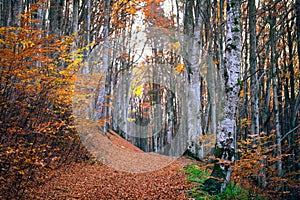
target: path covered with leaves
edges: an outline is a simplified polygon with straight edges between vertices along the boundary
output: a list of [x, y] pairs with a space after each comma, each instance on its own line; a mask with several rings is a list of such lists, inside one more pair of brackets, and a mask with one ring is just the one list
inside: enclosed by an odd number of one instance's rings
[[[154, 171], [142, 173], [132, 173], [119, 171], [100, 163], [91, 161], [83, 163], [74, 163], [53, 172], [50, 179], [43, 184], [33, 188], [27, 189], [25, 197], [29, 199], [152, 199], [188, 199], [184, 191], [191, 188], [191, 184], [187, 180], [186, 176], [182, 170], [185, 165], [195, 162], [189, 159], [182, 157], [163, 168]], [[136, 147], [114, 134], [109, 137], [110, 138], [110, 139], [114, 145], [119, 146], [128, 151], [133, 153], [138, 152], [146, 154]], [[154, 162], [160, 160], [154, 159], [155, 160], [151, 165], [159, 165]]]
[[183, 169], [183, 163], [175, 162], [168, 166], [160, 170], [147, 173], [139, 173], [135, 174], [131, 173], [120, 172], [100, 164], [92, 164], [86, 163], [77, 164], [61, 170], [57, 171], [53, 178], [48, 181], [44, 184], [27, 191], [27, 198], [34, 199], [188, 199], [183, 191], [192, 187], [186, 180], [186, 176], [181, 172], [177, 170]]

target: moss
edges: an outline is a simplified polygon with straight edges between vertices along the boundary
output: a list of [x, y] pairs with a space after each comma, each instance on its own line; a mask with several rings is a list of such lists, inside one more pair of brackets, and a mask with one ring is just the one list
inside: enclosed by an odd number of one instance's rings
[[215, 157], [217, 158], [221, 158], [222, 156], [222, 149], [218, 147], [216, 147], [215, 152]]
[[189, 147], [184, 153], [183, 155], [186, 156], [190, 157], [198, 161], [201, 161], [201, 159], [189, 150]]
[[234, 24], [237, 25], [239, 25], [239, 21], [236, 17], [234, 20]]
[[214, 166], [214, 172], [211, 174], [215, 177], [225, 179], [226, 175], [225, 171], [221, 168], [220, 164], [216, 163]]
[[208, 192], [210, 194], [219, 194], [221, 192], [221, 188], [224, 178], [225, 180], [226, 175], [224, 171], [218, 163], [215, 163], [213, 171], [211, 175], [211, 178], [207, 179], [204, 184], [202, 188], [203, 190]]
[[226, 90], [226, 93], [232, 92], [233, 91], [233, 87], [226, 87], [225, 92]]
[[222, 181], [221, 183], [219, 180], [212, 178], [211, 178], [206, 181], [205, 182], [201, 189], [204, 191], [209, 192], [207, 193], [215, 195], [220, 193]]
[[240, 32], [240, 29], [236, 27], [233, 29], [233, 32]]
[[235, 3], [233, 1], [230, 6], [234, 8], [235, 7]]
[[231, 10], [229, 9], [231, 9], [229, 4], [226, 5], [226, 10], [227, 12]]
[[236, 48], [238, 47], [234, 44], [231, 44], [231, 48], [234, 50], [238, 49]]

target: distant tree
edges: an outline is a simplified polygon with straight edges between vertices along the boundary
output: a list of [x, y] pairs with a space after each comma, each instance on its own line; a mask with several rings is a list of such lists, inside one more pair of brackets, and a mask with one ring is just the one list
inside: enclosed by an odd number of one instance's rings
[[257, 47], [256, 42], [257, 44], [256, 27], [256, 9], [255, 0], [249, 0], [248, 2], [249, 12], [248, 17], [249, 15], [249, 23], [250, 45], [250, 61], [251, 91], [251, 134], [259, 134], [259, 86], [258, 77], [257, 54], [256, 56]]

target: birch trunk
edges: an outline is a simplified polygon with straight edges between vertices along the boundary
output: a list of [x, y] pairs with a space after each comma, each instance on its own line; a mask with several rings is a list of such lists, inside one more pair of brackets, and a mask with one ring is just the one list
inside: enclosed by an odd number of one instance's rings
[[212, 173], [212, 178], [208, 179], [204, 184], [206, 189], [213, 193], [218, 193], [225, 189], [230, 180], [231, 172], [231, 166], [235, 159], [234, 155], [235, 151], [236, 119], [236, 112], [239, 96], [239, 92], [240, 88], [238, 82], [241, 64], [241, 42], [240, 19], [240, 0], [229, 0], [227, 3], [227, 8], [226, 25], [227, 29], [226, 40], [226, 44], [224, 68], [225, 89], [224, 108], [221, 120], [218, 122], [215, 155], [218, 161], [214, 164], [214, 169]]

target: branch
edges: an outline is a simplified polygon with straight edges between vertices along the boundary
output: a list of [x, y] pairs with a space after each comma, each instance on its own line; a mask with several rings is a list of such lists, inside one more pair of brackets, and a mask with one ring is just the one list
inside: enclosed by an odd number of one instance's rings
[[285, 137], [289, 135], [288, 134], [292, 133], [293, 132], [300, 127], [298, 126], [300, 125], [297, 126], [284, 135], [281, 139], [280, 142], [282, 142]]
[[293, 116], [292, 126], [294, 126], [296, 122], [298, 110], [300, 109], [300, 90], [299, 88], [298, 93], [294, 107]]

